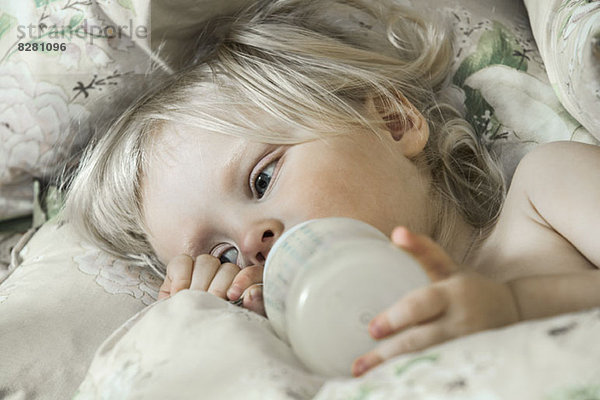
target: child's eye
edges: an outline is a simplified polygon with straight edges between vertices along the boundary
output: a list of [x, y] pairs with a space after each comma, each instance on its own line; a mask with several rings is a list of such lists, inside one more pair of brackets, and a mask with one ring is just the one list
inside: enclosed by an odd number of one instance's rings
[[256, 177], [253, 182], [254, 190], [253, 190], [259, 200], [264, 195], [269, 186], [274, 171], [276, 166], [277, 160], [267, 165], [267, 167], [260, 172]]
[[219, 256], [219, 260], [222, 264], [225, 263], [230, 263], [235, 264], [237, 263], [238, 255], [238, 251], [235, 247], [231, 247], [225, 251]]

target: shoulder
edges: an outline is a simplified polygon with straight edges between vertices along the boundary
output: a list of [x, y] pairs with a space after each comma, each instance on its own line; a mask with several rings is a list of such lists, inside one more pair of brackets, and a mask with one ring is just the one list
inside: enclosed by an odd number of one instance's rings
[[557, 190], [569, 188], [575, 190], [579, 188], [587, 188], [591, 185], [596, 186], [600, 185], [600, 147], [576, 142], [552, 142], [539, 146], [524, 156], [517, 168], [513, 180], [514, 185], [523, 187], [529, 198], [535, 202], [544, 202], [543, 198], [552, 193], [556, 194]]
[[517, 167], [510, 190], [521, 194], [536, 215], [536, 219], [556, 232], [567, 240], [596, 265], [600, 265], [600, 251], [596, 249], [597, 245], [596, 238], [600, 236], [600, 146], [596, 146], [573, 142], [552, 142], [538, 147], [526, 155]]
[[532, 163], [536, 164], [539, 163], [544, 164], [547, 162], [554, 160], [554, 162], [562, 160], [567, 161], [567, 157], [574, 156], [592, 157], [597, 158], [600, 154], [600, 146], [591, 145], [579, 142], [567, 141], [558, 141], [542, 144], [538, 146], [524, 156], [519, 166], [523, 165], [528, 166]]
[[523, 157], [517, 169], [525, 169], [530, 173], [532, 168], [536, 168], [540, 173], [540, 167], [553, 169], [560, 165], [569, 167], [569, 169], [579, 166], [573, 160], [574, 157], [582, 157], [588, 162], [596, 164], [600, 162], [597, 158], [600, 156], [600, 146], [591, 145], [578, 142], [562, 141], [557, 141], [543, 144], [538, 146]]

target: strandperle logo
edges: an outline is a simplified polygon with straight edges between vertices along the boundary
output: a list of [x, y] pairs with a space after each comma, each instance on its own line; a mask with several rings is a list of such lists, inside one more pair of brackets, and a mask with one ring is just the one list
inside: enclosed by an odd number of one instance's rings
[[59, 25], [31, 24], [27, 25], [17, 25], [17, 40], [23, 40], [36, 41], [41, 39], [58, 40], [70, 40], [74, 37], [87, 40], [92, 44], [99, 39], [111, 39], [115, 38], [119, 39], [124, 37], [144, 39], [148, 37], [149, 31], [147, 27], [143, 25], [134, 25], [132, 20], [129, 20], [127, 25], [100, 25], [82, 18], [78, 21], [71, 20], [68, 25], [61, 26]]

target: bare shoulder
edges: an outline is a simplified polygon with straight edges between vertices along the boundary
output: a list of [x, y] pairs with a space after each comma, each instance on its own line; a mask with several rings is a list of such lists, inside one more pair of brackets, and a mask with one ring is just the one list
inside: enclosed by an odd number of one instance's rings
[[535, 205], [543, 208], [551, 207], [562, 200], [573, 200], [573, 197], [586, 197], [586, 195], [598, 195], [594, 191], [587, 192], [591, 189], [598, 188], [600, 191], [600, 147], [576, 142], [552, 142], [539, 146], [526, 155], [518, 165], [513, 181], [516, 186], [522, 186], [529, 198]]
[[517, 169], [520, 173], [539, 175], [545, 173], [545, 171], [560, 172], [571, 175], [574, 171], [583, 172], [591, 167], [600, 165], [600, 146], [591, 145], [577, 142], [559, 141], [540, 145], [526, 155], [520, 163]]
[[597, 240], [600, 235], [600, 147], [574, 142], [554, 142], [539, 146], [524, 157], [516, 170], [510, 190], [523, 193], [539, 217], [550, 227], [576, 247], [584, 256], [596, 266], [600, 266], [600, 252]]

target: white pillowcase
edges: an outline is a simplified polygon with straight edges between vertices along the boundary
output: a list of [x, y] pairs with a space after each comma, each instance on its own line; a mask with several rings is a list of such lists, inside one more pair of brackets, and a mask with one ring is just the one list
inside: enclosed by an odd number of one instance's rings
[[155, 300], [161, 281], [145, 270], [125, 264], [84, 243], [67, 225], [59, 226], [55, 222], [45, 223], [20, 252], [18, 265], [0, 286], [0, 394], [4, 396], [13, 395], [28, 399], [61, 399], [70, 398], [81, 381], [97, 347], [115, 329], [133, 315]]

